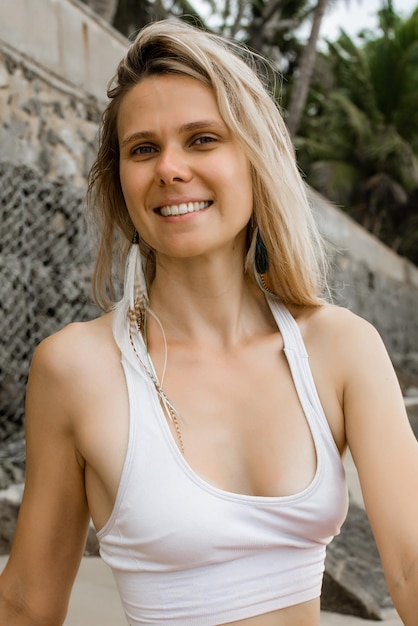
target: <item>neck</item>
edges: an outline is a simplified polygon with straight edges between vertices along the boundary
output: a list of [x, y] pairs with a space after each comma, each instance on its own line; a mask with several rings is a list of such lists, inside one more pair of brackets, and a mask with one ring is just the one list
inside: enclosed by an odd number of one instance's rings
[[[261, 320], [265, 320], [266, 303], [263, 294], [250, 278], [244, 274], [244, 258], [236, 260], [218, 258], [185, 260], [158, 259], [155, 278], [150, 290], [150, 307], [160, 320], [163, 326], [169, 342], [173, 341], [223, 347], [234, 345], [260, 328]], [[150, 341], [159, 335], [156, 325], [150, 321]]]

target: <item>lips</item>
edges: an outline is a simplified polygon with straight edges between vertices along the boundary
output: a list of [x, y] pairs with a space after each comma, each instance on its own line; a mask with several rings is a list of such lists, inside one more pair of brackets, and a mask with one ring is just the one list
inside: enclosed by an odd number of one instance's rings
[[203, 210], [209, 207], [213, 203], [210, 201], [202, 201], [198, 202], [190, 202], [177, 204], [165, 205], [160, 207], [155, 211], [164, 217], [174, 216], [179, 215], [183, 215], [189, 213], [198, 212]]

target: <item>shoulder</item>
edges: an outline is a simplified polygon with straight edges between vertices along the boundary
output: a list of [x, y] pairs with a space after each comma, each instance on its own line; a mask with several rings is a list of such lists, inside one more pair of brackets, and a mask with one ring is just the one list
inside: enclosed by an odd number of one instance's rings
[[300, 309], [293, 312], [294, 316], [300, 327], [304, 338], [308, 341], [322, 341], [327, 343], [331, 342], [335, 351], [339, 348], [344, 350], [355, 349], [364, 345], [364, 342], [372, 342], [383, 343], [376, 328], [367, 320], [347, 309], [339, 306], [327, 304], [317, 307], [313, 307]]
[[35, 350], [31, 367], [31, 372], [41, 373], [57, 381], [61, 379], [80, 379], [89, 371], [100, 368], [102, 361], [119, 359], [119, 352], [113, 338], [110, 313], [96, 319], [86, 322], [71, 323], [42, 341]]
[[66, 359], [66, 363], [71, 363], [73, 359], [79, 356], [85, 356], [93, 349], [109, 348], [113, 341], [111, 322], [111, 314], [105, 314], [105, 315], [87, 322], [75, 322], [67, 325], [60, 330], [44, 339], [38, 346], [35, 351], [35, 355], [39, 358], [52, 361], [59, 360], [65, 353]]
[[295, 312], [295, 318], [300, 328], [311, 362], [316, 362], [317, 366], [321, 368], [333, 379], [340, 390], [345, 389], [350, 382], [361, 377], [365, 380], [369, 378], [370, 372], [379, 370], [384, 375], [392, 374], [393, 367], [383, 341], [377, 329], [365, 319], [342, 307], [326, 304], [316, 308], [304, 309]]
[[70, 324], [41, 342], [35, 351], [30, 370], [26, 397], [27, 423], [50, 423], [67, 425], [76, 433], [87, 416], [95, 413], [95, 407], [101, 407], [108, 402], [110, 390], [122, 380], [120, 351], [114, 342], [110, 314], [88, 322]]

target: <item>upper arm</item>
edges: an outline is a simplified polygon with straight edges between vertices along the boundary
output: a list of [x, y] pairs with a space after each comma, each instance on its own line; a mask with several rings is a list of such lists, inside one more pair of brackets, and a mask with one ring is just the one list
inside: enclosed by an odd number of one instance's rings
[[1, 589], [12, 603], [18, 599], [40, 624], [59, 624], [64, 620], [70, 592], [80, 561], [84, 545], [89, 518], [84, 487], [84, 474], [81, 460], [77, 455], [71, 410], [73, 387], [65, 361], [68, 347], [65, 337], [52, 337], [41, 344], [35, 353], [28, 382], [26, 409], [26, 443], [27, 449], [25, 489], [12, 550], [8, 564], [2, 577]]
[[396, 582], [418, 554], [418, 445], [409, 423], [398, 381], [386, 350], [377, 331], [366, 322], [353, 316], [348, 322], [340, 350], [343, 361], [344, 379], [343, 404], [347, 441], [358, 471], [367, 513], [374, 533], [389, 584]]

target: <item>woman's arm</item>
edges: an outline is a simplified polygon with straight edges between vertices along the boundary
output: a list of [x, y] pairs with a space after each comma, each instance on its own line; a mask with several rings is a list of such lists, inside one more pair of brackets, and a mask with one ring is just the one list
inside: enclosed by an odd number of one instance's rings
[[381, 339], [375, 329], [366, 322], [354, 316], [350, 316], [340, 340], [338, 352], [341, 358], [345, 382], [343, 403], [347, 440], [358, 471], [366, 509], [381, 557], [389, 590], [395, 605], [405, 625], [413, 626], [417, 625], [418, 607], [418, 445], [409, 423], [399, 385], [391, 363]]
[[71, 399], [73, 383], [69, 384], [71, 368], [67, 365], [71, 351], [67, 335], [62, 336], [56, 335], [43, 342], [36, 351], [32, 364], [27, 393], [26, 428], [27, 456], [25, 490], [10, 558], [0, 579], [0, 624], [10, 626], [58, 626], [64, 622], [71, 590], [80, 562], [85, 542], [89, 519], [85, 493], [83, 463], [77, 454], [71, 414]]

